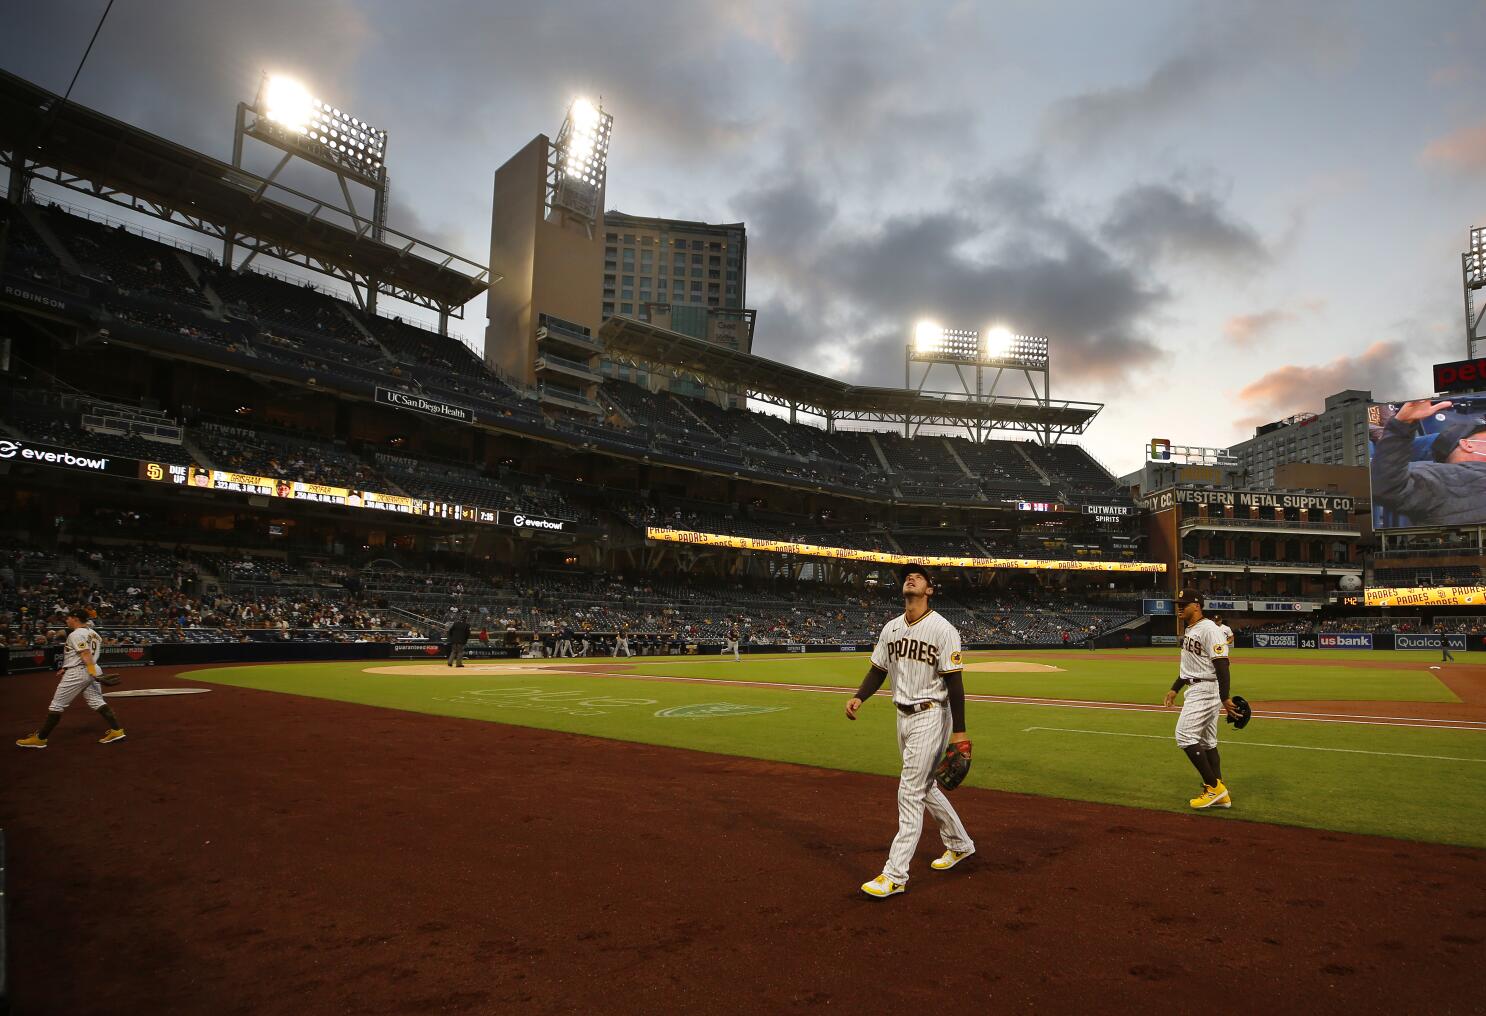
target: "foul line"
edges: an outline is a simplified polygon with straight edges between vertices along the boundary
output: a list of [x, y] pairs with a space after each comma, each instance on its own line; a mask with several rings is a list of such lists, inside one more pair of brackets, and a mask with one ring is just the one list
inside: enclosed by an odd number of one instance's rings
[[[1229, 739], [1222, 742], [1225, 749], [1236, 745], [1259, 746], [1304, 750], [1359, 754], [1432, 760], [1441, 760], [1486, 763], [1486, 759], [1404, 753], [1285, 744]], [[1171, 740], [1168, 736], [1069, 728], [1034, 726], [1023, 728], [1023, 732], [1045, 731], [1142, 738], [1146, 739]]]
[[[856, 689], [849, 687], [675, 676], [604, 670], [600, 667], [567, 667], [559, 665], [540, 668], [543, 672], [573, 676], [642, 681], [686, 683], [834, 694], [849, 693]], [[1372, 716], [1365, 714], [1340, 714], [1267, 710], [1257, 714], [1266, 720], [1387, 726], [1486, 733], [1486, 722], [1473, 720]], [[1165, 707], [1151, 704], [979, 694], [966, 693], [966, 701], [975, 702], [1113, 711], [1172, 712]]]

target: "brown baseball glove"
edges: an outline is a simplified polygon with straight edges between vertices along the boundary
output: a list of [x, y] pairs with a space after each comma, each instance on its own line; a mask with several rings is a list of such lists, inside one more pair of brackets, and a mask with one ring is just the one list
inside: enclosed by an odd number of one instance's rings
[[94, 679], [99, 683], [106, 686], [114, 686], [121, 683], [121, 678], [115, 675], [105, 673], [101, 673]]
[[950, 743], [934, 774], [934, 778], [944, 790], [951, 791], [959, 786], [970, 770], [972, 746], [970, 740], [967, 739]]

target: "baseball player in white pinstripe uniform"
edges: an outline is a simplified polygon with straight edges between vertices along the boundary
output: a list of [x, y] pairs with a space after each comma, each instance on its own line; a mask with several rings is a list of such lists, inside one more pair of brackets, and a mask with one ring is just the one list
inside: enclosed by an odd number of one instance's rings
[[1174, 705], [1178, 693], [1185, 688], [1186, 692], [1175, 735], [1176, 741], [1202, 777], [1204, 789], [1198, 797], [1189, 800], [1193, 809], [1228, 808], [1232, 805], [1231, 793], [1223, 782], [1217, 743], [1218, 718], [1224, 712], [1237, 719], [1241, 712], [1231, 699], [1229, 645], [1221, 627], [1202, 615], [1200, 597], [1195, 593], [1179, 593], [1178, 614], [1184, 629], [1181, 651], [1179, 676], [1165, 696], [1163, 704], [1168, 708]]
[[891, 676], [902, 770], [898, 792], [899, 826], [882, 873], [860, 887], [867, 894], [880, 899], [905, 891], [909, 866], [921, 834], [925, 807], [935, 817], [946, 851], [930, 865], [937, 870], [948, 870], [975, 851], [975, 845], [933, 774], [951, 741], [966, 743], [960, 635], [954, 626], [929, 606], [934, 584], [929, 574], [921, 565], [909, 564], [901, 572], [905, 611], [885, 625], [872, 655], [871, 667], [855, 696], [846, 705], [846, 716], [853, 721], [862, 705]]
[[102, 645], [101, 637], [87, 625], [87, 614], [81, 607], [67, 612], [66, 621], [69, 631], [64, 647], [62, 665], [58, 672], [59, 682], [42, 727], [31, 735], [16, 741], [17, 746], [32, 749], [45, 749], [49, 737], [65, 710], [81, 692], [88, 707], [95, 710], [109, 728], [99, 743], [108, 744], [125, 739], [125, 732], [100, 690], [98, 679], [103, 673], [99, 661]]

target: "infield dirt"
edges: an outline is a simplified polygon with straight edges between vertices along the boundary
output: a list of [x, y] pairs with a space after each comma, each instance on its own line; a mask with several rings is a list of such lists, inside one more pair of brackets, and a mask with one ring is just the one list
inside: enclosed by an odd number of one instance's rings
[[[18, 1013], [257, 1013], [781, 1011], [828, 1006], [854, 1011], [943, 1010], [954, 999], [966, 1011], [1172, 1011], [1475, 1012], [1486, 945], [1486, 852], [1249, 823], [1227, 816], [1173, 815], [964, 788], [954, 798], [980, 851], [948, 874], [927, 869], [939, 843], [926, 831], [907, 894], [876, 902], [856, 888], [878, 871], [896, 824], [895, 780], [219, 686], [212, 695], [126, 701], [127, 742], [99, 747], [94, 716], [72, 709], [45, 752], [13, 753], [0, 788], [8, 844], [14, 1005]], [[48, 674], [6, 679], [0, 690], [0, 718], [19, 734], [29, 730], [55, 683]], [[168, 671], [154, 670], [147, 683], [169, 686]]]

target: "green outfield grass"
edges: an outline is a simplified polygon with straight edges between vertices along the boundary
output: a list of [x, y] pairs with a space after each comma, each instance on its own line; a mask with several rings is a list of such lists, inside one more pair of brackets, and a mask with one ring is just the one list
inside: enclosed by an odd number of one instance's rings
[[[891, 706], [885, 693], [870, 701], [855, 724], [843, 718], [844, 693], [530, 673], [441, 674], [432, 677], [368, 674], [364, 663], [266, 665], [202, 670], [182, 675], [193, 680], [733, 755], [893, 776], [898, 772]], [[1246, 731], [1221, 730], [1224, 769], [1236, 801], [1234, 810], [1193, 820], [1254, 820], [1486, 848], [1486, 824], [1474, 803], [1486, 795], [1486, 732], [1268, 720], [1260, 716]], [[1171, 739], [1176, 712], [1147, 713], [1062, 706], [970, 702], [967, 723], [977, 748], [971, 786], [1179, 812], [1196, 788], [1196, 776]], [[1167, 665], [1119, 659], [1113, 652], [1065, 662], [1066, 674], [973, 674], [973, 691], [1149, 702], [1169, 685]], [[1452, 701], [1454, 697], [1407, 653], [1397, 672], [1295, 667], [1259, 667], [1270, 698], [1367, 698], [1357, 691], [1363, 677], [1380, 701], [1409, 691], [1414, 701]], [[655, 674], [853, 687], [865, 667], [864, 656], [748, 658], [742, 663], [696, 660], [626, 661]], [[891, 808], [893, 788], [884, 784], [882, 807]]]
[[[1427, 669], [1436, 659], [1428, 654], [1368, 652], [1319, 656], [1320, 666], [1243, 665], [1251, 659], [1263, 659], [1269, 651], [1239, 652], [1233, 661], [1234, 691], [1253, 701], [1318, 700], [1457, 702], [1456, 696]], [[965, 672], [966, 691], [979, 694], [1121, 702], [1158, 702], [1177, 673], [1177, 650], [1144, 650], [1137, 655], [1169, 655], [1169, 662], [1128, 659], [1133, 653], [1114, 651], [1077, 654], [1077, 659], [1056, 659], [1034, 652], [980, 652], [964, 654], [966, 664], [1011, 660], [1062, 667], [1062, 672], [1007, 673]], [[716, 657], [660, 658], [650, 662], [656, 673], [671, 676], [856, 687], [868, 667], [868, 654], [798, 654], [789, 656], [745, 657], [741, 663]], [[1398, 669], [1348, 668], [1347, 655], [1377, 660], [1384, 657]]]

